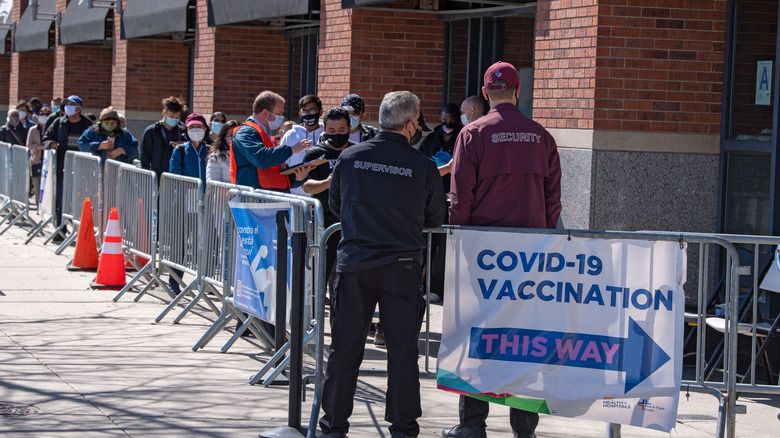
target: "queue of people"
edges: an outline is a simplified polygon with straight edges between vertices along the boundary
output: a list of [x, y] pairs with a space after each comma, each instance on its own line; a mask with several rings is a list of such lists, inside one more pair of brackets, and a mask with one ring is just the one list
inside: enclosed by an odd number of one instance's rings
[[[407, 90], [385, 94], [378, 111], [379, 129], [364, 124], [366, 104], [358, 94], [347, 94], [339, 106], [325, 110], [319, 98], [309, 94], [298, 101], [299, 124], [284, 122], [285, 98], [268, 89], [256, 96], [247, 119], [241, 124], [216, 111], [209, 118], [189, 111], [183, 101], [172, 96], [162, 100], [161, 119], [147, 127], [140, 142], [126, 129], [126, 120], [110, 106], [93, 120], [81, 114], [83, 102], [77, 95], [51, 101], [51, 105], [41, 105], [39, 99], [21, 102], [8, 113], [7, 123], [0, 128], [0, 140], [29, 146], [32, 175], [40, 181], [41, 152], [45, 149], [57, 149], [56, 225], [61, 221], [64, 160], [66, 150], [88, 151], [102, 158], [130, 162], [140, 155], [141, 167], [154, 171], [159, 180], [163, 171], [202, 179], [204, 188], [209, 180], [316, 197], [323, 206], [326, 227], [341, 221], [342, 231], [333, 236], [326, 251], [332, 335], [325, 380], [320, 425], [323, 438], [347, 436], [360, 364], [377, 305], [382, 323], [377, 324], [375, 342], [388, 348], [388, 384], [385, 419], [389, 421], [392, 438], [416, 437], [420, 430], [417, 419], [421, 416], [417, 342], [426, 298], [435, 303], [444, 298], [445, 235], [434, 235], [432, 266], [425, 268], [423, 252], [427, 245], [422, 229], [444, 224], [534, 228], [556, 228], [561, 211], [560, 192], [561, 171], [556, 144], [549, 132], [517, 110], [517, 101], [521, 85], [517, 71], [510, 63], [499, 62], [486, 69], [482, 94], [491, 109], [486, 113], [483, 99], [472, 95], [459, 105], [447, 103], [439, 115], [440, 124], [423, 139], [423, 130], [429, 130], [421, 113], [419, 98]], [[459, 424], [442, 431], [442, 437], [485, 438], [489, 403], [461, 395]], [[539, 414], [511, 408], [510, 421], [515, 437], [534, 438]], [[422, 279], [426, 268], [431, 274], [431, 296], [423, 297]], [[179, 283], [173, 278], [168, 282], [172, 292], [179, 293]], [[527, 136], [501, 136], [506, 132], [527, 132]], [[289, 166], [293, 172], [280, 173]]]

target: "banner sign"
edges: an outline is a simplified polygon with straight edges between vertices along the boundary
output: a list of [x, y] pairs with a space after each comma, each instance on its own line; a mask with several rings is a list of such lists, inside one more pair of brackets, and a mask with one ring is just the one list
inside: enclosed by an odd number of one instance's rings
[[[233, 281], [233, 292], [234, 306], [238, 309], [275, 325], [275, 313], [277, 242], [276, 211], [290, 209], [289, 203], [242, 203], [231, 200], [229, 204], [237, 231], [236, 260]], [[290, 303], [291, 248], [288, 240], [284, 245], [288, 255], [287, 290], [288, 298], [286, 302]]]
[[43, 153], [40, 192], [38, 195], [39, 214], [46, 220], [50, 218], [54, 211], [54, 206], [55, 192], [56, 188], [54, 182], [54, 154], [52, 150], [44, 150]]
[[684, 246], [677, 242], [588, 239], [563, 236], [461, 230], [448, 234], [442, 341], [438, 359], [437, 382], [439, 388], [485, 400], [540, 413], [639, 426], [668, 432], [675, 426], [682, 370], [682, 344], [686, 258]]

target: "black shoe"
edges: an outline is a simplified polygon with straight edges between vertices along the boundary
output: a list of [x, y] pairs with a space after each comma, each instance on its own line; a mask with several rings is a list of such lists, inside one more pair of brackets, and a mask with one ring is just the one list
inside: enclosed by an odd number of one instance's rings
[[399, 431], [397, 431], [392, 433], [391, 438], [416, 438], [412, 436]]
[[442, 430], [442, 437], [447, 438], [487, 438], [486, 430], [482, 427], [464, 427], [459, 424], [451, 428]]
[[513, 438], [537, 438], [536, 434], [532, 432], [531, 434], [517, 435], [519, 434], [513, 434]]
[[318, 438], [347, 438], [347, 435], [344, 433], [334, 432], [330, 432], [332, 433], [324, 434], [324, 433], [319, 435]]
[[174, 295], [179, 295], [181, 292], [180, 286], [178, 282], [174, 281], [169, 281], [169, 287], [171, 291]]
[[58, 233], [53, 237], [51, 241], [54, 243], [62, 243], [65, 239], [64, 231], [59, 233]]

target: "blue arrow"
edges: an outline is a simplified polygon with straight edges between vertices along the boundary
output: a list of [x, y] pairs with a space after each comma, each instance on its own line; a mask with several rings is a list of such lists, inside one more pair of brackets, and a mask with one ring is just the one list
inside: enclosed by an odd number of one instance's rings
[[598, 335], [511, 328], [472, 328], [469, 346], [469, 357], [482, 360], [495, 360], [543, 364], [625, 372], [625, 394], [634, 388], [670, 360], [670, 356], [630, 317], [628, 338], [622, 338]]

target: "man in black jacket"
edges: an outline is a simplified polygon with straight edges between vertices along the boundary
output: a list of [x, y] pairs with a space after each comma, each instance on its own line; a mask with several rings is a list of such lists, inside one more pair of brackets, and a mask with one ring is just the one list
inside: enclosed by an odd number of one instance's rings
[[163, 100], [162, 120], [156, 122], [150, 125], [145, 129], [140, 146], [140, 159], [142, 168], [152, 170], [156, 173], [158, 186], [160, 182], [161, 174], [168, 171], [173, 148], [187, 141], [186, 128], [181, 121], [182, 114], [186, 112], [186, 106], [176, 97], [172, 96]]
[[348, 432], [359, 369], [371, 320], [378, 302], [388, 353], [388, 384], [385, 419], [391, 423], [390, 430], [393, 438], [416, 437], [420, 431], [416, 420], [421, 414], [417, 341], [425, 308], [421, 293], [423, 252], [426, 246], [422, 228], [441, 226], [445, 216], [445, 199], [440, 177], [434, 162], [411, 147], [422, 134], [417, 122], [419, 115], [419, 99], [409, 91], [399, 91], [386, 94], [380, 106], [379, 120], [381, 132], [372, 139], [350, 147], [342, 152], [330, 178], [329, 205], [342, 224], [342, 236], [337, 253], [335, 290], [332, 299], [331, 342], [323, 393], [321, 428], [325, 437], [345, 437]]

